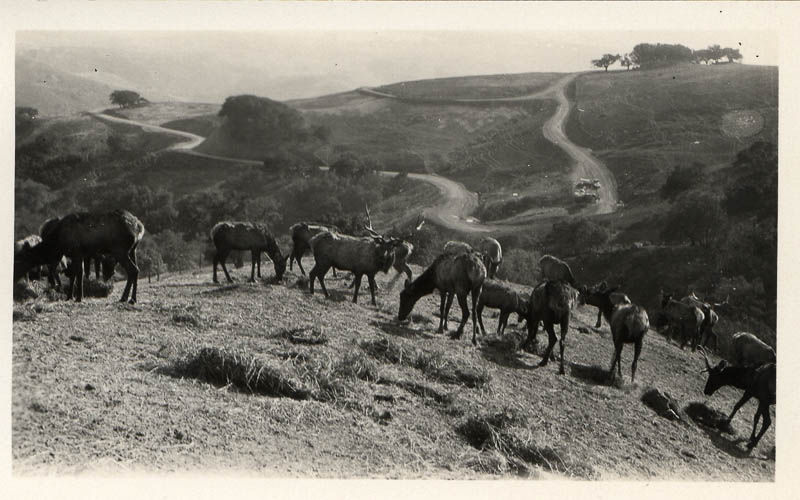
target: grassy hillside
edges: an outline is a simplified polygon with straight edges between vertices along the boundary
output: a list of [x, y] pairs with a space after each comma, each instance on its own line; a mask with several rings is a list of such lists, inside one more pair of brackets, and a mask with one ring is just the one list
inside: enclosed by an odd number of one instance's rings
[[[370, 307], [364, 289], [358, 305], [352, 304], [341, 280], [328, 279], [332, 299], [308, 295], [290, 272], [285, 284], [243, 282], [247, 267], [233, 273], [238, 282], [232, 286], [211, 285], [211, 269], [165, 276], [158, 282], [139, 281], [140, 304], [128, 307], [114, 302], [122, 286], [118, 282], [112, 299], [88, 299], [83, 303], [38, 301], [15, 306], [12, 351], [12, 452], [14, 473], [105, 471], [238, 470], [270, 477], [478, 478], [494, 477], [770, 481], [775, 477], [775, 426], [748, 458], [741, 440], [749, 435], [755, 403], [747, 403], [733, 421], [733, 436], [696, 424], [681, 411], [682, 422], [663, 419], [639, 400], [653, 386], [672, 395], [682, 410], [694, 402], [727, 413], [740, 393], [727, 387], [708, 399], [702, 393], [701, 359], [650, 333], [646, 339], [635, 385], [629, 380], [630, 347], [623, 352], [624, 383], [609, 385], [601, 381], [612, 351], [607, 326], [596, 332], [586, 326], [594, 323], [595, 308], [578, 308], [567, 338], [567, 375], [558, 375], [556, 363], [537, 369], [538, 356], [511, 351], [506, 343], [482, 338], [476, 349], [466, 336], [457, 342], [435, 333], [437, 301], [431, 297], [420, 300], [409, 324], [396, 323], [398, 283], [380, 274], [379, 308]], [[492, 333], [497, 321], [486, 311], [485, 322]]]
[[522, 74], [507, 74], [474, 76], [432, 79], [403, 82], [378, 87], [376, 90], [406, 98], [445, 99], [515, 97], [534, 93], [545, 88], [558, 78], [564, 75], [557, 73], [524, 73]]
[[777, 144], [778, 69], [773, 67], [727, 64], [723, 65], [687, 65], [651, 70], [585, 74], [576, 79], [570, 90], [570, 97], [575, 102], [566, 130], [572, 140], [592, 150], [616, 176], [621, 199], [627, 204], [649, 204], [652, 196], [663, 184], [667, 173], [676, 165], [701, 162], [711, 169], [730, 164], [736, 153], [758, 140], [766, 140]]
[[109, 96], [114, 89], [110, 86], [85, 78], [64, 72], [30, 58], [17, 56], [15, 60], [15, 106], [28, 106], [36, 108], [42, 116], [64, 116], [79, 112], [101, 108], [109, 103]]
[[535, 196], [538, 204], [545, 206], [563, 201], [563, 196], [568, 194], [565, 175], [568, 159], [562, 150], [544, 139], [541, 129], [544, 122], [555, 112], [554, 101], [536, 101], [514, 104], [451, 105], [437, 104], [413, 104], [350, 93], [294, 102], [311, 123], [325, 125], [331, 129], [330, 145], [316, 153], [323, 158], [334, 158], [339, 151], [352, 151], [358, 154], [375, 157], [390, 169], [428, 170], [437, 172], [464, 183], [469, 189], [490, 195], [514, 191]]

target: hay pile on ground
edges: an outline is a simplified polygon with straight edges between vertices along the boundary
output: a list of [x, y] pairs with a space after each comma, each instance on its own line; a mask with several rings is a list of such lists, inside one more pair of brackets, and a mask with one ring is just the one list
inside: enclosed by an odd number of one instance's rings
[[230, 352], [221, 349], [210, 347], [205, 347], [195, 354], [190, 355], [176, 364], [175, 369], [179, 374], [208, 381], [212, 383], [224, 385], [232, 385], [240, 389], [255, 393], [271, 396], [281, 396], [301, 400], [310, 398], [311, 391], [298, 380], [278, 367], [268, 365], [254, 357], [244, 353]]

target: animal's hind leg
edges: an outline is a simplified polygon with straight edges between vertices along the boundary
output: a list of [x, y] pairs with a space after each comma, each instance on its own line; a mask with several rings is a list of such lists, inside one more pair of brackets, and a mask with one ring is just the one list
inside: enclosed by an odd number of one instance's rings
[[[462, 312], [462, 317], [459, 326], [457, 330], [453, 336], [453, 338], [457, 339], [461, 337], [465, 325], [469, 317], [470, 312], [466, 298], [466, 295], [458, 295], [458, 302]], [[474, 336], [473, 337], [473, 343], [475, 343]], [[449, 300], [452, 301], [452, 298]]]
[[447, 298], [445, 306], [444, 317], [444, 327], [446, 331], [448, 328], [448, 321], [451, 308], [454, 296], [454, 293], [448, 291]]
[[370, 288], [371, 297], [371, 301], [372, 305], [377, 307], [377, 305], [375, 295], [375, 291], [377, 288], [377, 283], [375, 282], [374, 275], [367, 275]]
[[442, 333], [444, 332], [445, 316], [445, 312], [446, 292], [440, 292], [440, 319], [439, 326], [437, 332]]
[[472, 341], [473, 345], [477, 345], [476, 337], [478, 326], [476, 319], [477, 302], [482, 289], [478, 288], [477, 290], [473, 289], [470, 293], [471, 298], [472, 302], [472, 313], [473, 333], [473, 337]]
[[737, 402], [727, 420], [729, 426], [734, 416], [743, 405], [752, 398], [753, 394], [748, 390], [746, 390], [743, 395], [741, 399]]
[[569, 317], [568, 312], [566, 316], [561, 322], [560, 327], [560, 337], [559, 341], [560, 353], [560, 363], [559, 374], [565, 374], [564, 363], [564, 355], [566, 338], [568, 331]]
[[556, 335], [554, 331], [554, 325], [552, 321], [546, 319], [543, 323], [546, 330], [548, 334], [548, 345], [544, 355], [542, 359], [539, 364], [539, 366], [546, 366], [551, 355], [552, 355], [555, 344], [557, 340]]
[[596, 323], [595, 328], [600, 328], [602, 325], [602, 311], [598, 308], [597, 320]]
[[353, 303], [357, 303], [358, 292], [359, 290], [363, 274], [355, 274], [353, 281], [354, 294], [353, 297]]
[[612, 361], [608, 376], [608, 380], [613, 380], [614, 376], [614, 371], [615, 367], [618, 363], [618, 360], [621, 355], [621, 345], [619, 346], [615, 343], [614, 349], [614, 353], [612, 357]]
[[[769, 405], [762, 405], [760, 403], [754, 421], [753, 433], [752, 433], [750, 441], [747, 446], [749, 450], [755, 447], [771, 424], [771, 418], [769, 410]], [[759, 415], [763, 415], [763, 420], [762, 427], [757, 436], [755, 436], [755, 431], [758, 421]]]
[[536, 314], [530, 313], [527, 321], [527, 325], [528, 335], [526, 339], [520, 347], [524, 350], [527, 349], [530, 344], [533, 343], [535, 351], [537, 344], [537, 339], [536, 339], [538, 331], [540, 318]]
[[509, 309], [509, 311], [501, 310], [500, 318], [498, 323], [497, 336], [499, 337], [503, 334], [505, 329], [507, 325], [508, 319], [511, 312]]
[[133, 280], [132, 289], [131, 303], [135, 303], [137, 301], [138, 275], [139, 271], [138, 266], [136, 255], [136, 245], [134, 245], [130, 252], [130, 258], [134, 265], [136, 269], [136, 274]]
[[484, 307], [483, 305], [479, 305], [475, 308], [476, 310], [476, 314], [478, 322], [479, 325], [483, 335], [487, 334], [486, 333], [482, 320], [482, 314]]
[[300, 269], [302, 275], [306, 275], [306, 273], [302, 265], [302, 255], [295, 257], [297, 261], [299, 269]]
[[218, 251], [218, 259], [228, 282], [234, 282], [230, 276], [225, 264], [225, 261], [230, 251]]
[[132, 303], [136, 303], [135, 292], [136, 290], [135, 285], [138, 279], [138, 267], [135, 262], [135, 253], [131, 254], [126, 254], [124, 259], [119, 259], [125, 268], [127, 276], [127, 282], [120, 302], [126, 302], [128, 299], [129, 293], [133, 290], [130, 301]]
[[638, 359], [641, 352], [642, 347], [643, 339], [640, 338], [635, 342], [634, 347], [634, 357], [631, 369], [632, 376], [631, 381], [633, 383], [635, 379], [635, 375], [637, 367]]

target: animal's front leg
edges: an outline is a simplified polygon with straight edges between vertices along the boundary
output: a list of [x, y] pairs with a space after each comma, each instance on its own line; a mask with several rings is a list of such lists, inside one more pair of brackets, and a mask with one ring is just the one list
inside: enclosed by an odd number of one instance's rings
[[440, 318], [439, 327], [437, 331], [439, 333], [443, 333], [443, 330], [445, 322], [445, 312], [446, 292], [440, 292]]

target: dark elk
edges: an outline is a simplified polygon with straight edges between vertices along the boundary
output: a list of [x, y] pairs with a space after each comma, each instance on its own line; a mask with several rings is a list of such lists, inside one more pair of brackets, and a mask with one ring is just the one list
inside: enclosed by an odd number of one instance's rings
[[454, 254], [441, 254], [434, 261], [423, 273], [412, 282], [407, 280], [403, 290], [400, 294], [400, 305], [397, 318], [401, 321], [406, 319], [419, 299], [438, 290], [440, 294], [440, 321], [438, 331], [442, 332], [447, 330], [447, 318], [453, 295], [457, 295], [459, 305], [462, 311], [462, 317], [458, 328], [452, 338], [460, 338], [470, 313], [467, 301], [467, 295], [471, 295], [472, 307], [473, 337], [472, 344], [477, 345], [476, 335], [478, 327], [477, 312], [477, 303], [482, 292], [482, 288], [486, 278], [486, 270], [479, 253], [474, 252]]
[[217, 271], [217, 265], [220, 264], [228, 282], [233, 282], [225, 266], [225, 260], [232, 250], [249, 250], [251, 254], [251, 282], [255, 281], [256, 267], [258, 265], [258, 275], [260, 279], [261, 252], [266, 252], [274, 266], [276, 279], [281, 280], [285, 271], [287, 258], [283, 256], [273, 236], [265, 225], [248, 222], [219, 222], [212, 228], [210, 235], [216, 249], [213, 261], [213, 282], [218, 284]]
[[747, 332], [738, 332], [732, 336], [733, 356], [733, 363], [738, 366], [758, 366], [776, 361], [776, 355], [775, 350], [752, 334]]
[[[293, 246], [290, 254], [289, 263], [289, 269], [292, 270], [294, 261], [296, 261], [302, 274], [306, 274], [302, 266], [301, 258], [311, 249], [310, 240], [315, 236], [323, 232], [339, 233], [339, 229], [335, 226], [331, 225], [324, 225], [307, 222], [300, 222], [290, 227]], [[335, 272], [334, 268], [334, 277], [336, 277]]]
[[[35, 235], [30, 235], [26, 237], [16, 241], [14, 245], [14, 255], [15, 261], [18, 254], [24, 249], [28, 250], [42, 242], [41, 236]], [[35, 266], [29, 273], [25, 273], [24, 278], [33, 279], [41, 279], [41, 266]]]
[[[398, 273], [390, 280], [390, 286], [404, 273], [409, 281], [413, 278], [413, 274], [408, 264], [408, 260], [413, 253], [414, 247], [410, 241], [414, 236], [414, 234], [422, 228], [425, 222], [420, 215], [411, 231], [403, 235], [399, 238], [392, 238], [395, 243], [394, 250], [394, 260], [392, 266]], [[367, 206], [366, 214], [367, 212], [368, 227], [367, 232], [373, 236], [378, 234], [372, 229], [372, 223]], [[355, 282], [351, 282], [348, 288], [353, 286]]]
[[[701, 347], [701, 351], [704, 357], [708, 378], [704, 390], [704, 394], [710, 396], [722, 386], [732, 386], [744, 390], [744, 394], [734, 407], [726, 422], [728, 426], [739, 409], [754, 396], [758, 401], [758, 407], [755, 414], [752, 432], [747, 447], [751, 451], [757, 444], [771, 424], [770, 407], [776, 404], [776, 366], [775, 361], [757, 366], [741, 366], [729, 365], [725, 360], [721, 360], [716, 366], [711, 366], [705, 350]], [[763, 416], [763, 423], [760, 431], [756, 434], [758, 423]]]
[[528, 336], [521, 346], [522, 349], [527, 349], [532, 343], [535, 347], [539, 321], [543, 322], [544, 328], [548, 333], [548, 346], [539, 366], [545, 366], [552, 354], [557, 338], [554, 329], [556, 323], [560, 324], [560, 362], [559, 373], [564, 375], [564, 355], [566, 335], [568, 331], [570, 311], [574, 308], [578, 299], [578, 291], [567, 282], [559, 280], [560, 281], [547, 281], [539, 284], [532, 291], [528, 301]]
[[579, 287], [574, 277], [570, 267], [567, 263], [556, 257], [551, 255], [544, 255], [538, 260], [539, 270], [539, 281], [565, 281], [575, 288]]
[[661, 303], [662, 309], [661, 313], [666, 319], [671, 329], [676, 329], [679, 331], [681, 340], [681, 349], [684, 348], [687, 342], [691, 341], [692, 351], [695, 351], [700, 339], [701, 331], [705, 316], [700, 308], [685, 304], [681, 302], [674, 300], [670, 294], [662, 294], [662, 299]]
[[624, 344], [634, 344], [634, 355], [631, 367], [631, 382], [634, 383], [638, 360], [641, 352], [644, 337], [649, 328], [649, 319], [645, 309], [635, 304], [627, 303], [615, 303], [611, 296], [615, 293], [616, 288], [598, 287], [588, 290], [581, 290], [580, 301], [598, 307], [610, 326], [615, 350], [608, 378], [613, 378], [615, 363], [619, 374], [621, 378], [621, 355]]
[[357, 303], [358, 293], [363, 275], [367, 276], [370, 288], [372, 305], [376, 306], [375, 291], [377, 286], [374, 278], [378, 271], [386, 273], [393, 266], [395, 246], [399, 244], [399, 240], [393, 238], [387, 239], [373, 230], [371, 224], [365, 227], [372, 236], [362, 237], [357, 237], [329, 232], [323, 232], [313, 237], [310, 242], [315, 260], [315, 267], [309, 272], [310, 284], [310, 292], [313, 296], [315, 279], [319, 280], [320, 285], [327, 298], [328, 294], [324, 281], [324, 277], [328, 270], [332, 267], [353, 272], [354, 276], [353, 285], [354, 289], [353, 302]]
[[501, 244], [496, 239], [489, 237], [485, 237], [479, 242], [478, 250], [484, 255], [484, 264], [487, 269], [487, 277], [490, 279], [494, 279], [497, 271], [503, 259]]
[[136, 303], [138, 269], [136, 262], [136, 247], [143, 237], [145, 230], [144, 226], [134, 215], [124, 210], [116, 210], [108, 213], [76, 213], [48, 222], [42, 229], [42, 242], [38, 245], [21, 251], [15, 259], [14, 268], [15, 280], [26, 273], [31, 267], [46, 264], [51, 266], [51, 273], [54, 273], [57, 264], [64, 255], [70, 259], [70, 268], [72, 275], [67, 293], [67, 299], [75, 297], [76, 302], [81, 302], [83, 295], [83, 280], [82, 263], [86, 257], [101, 253], [109, 255], [123, 266], [127, 275], [127, 282], [120, 302], [127, 301], [130, 293], [130, 303]]
[[716, 309], [728, 304], [728, 299], [721, 303], [712, 303], [706, 302], [700, 299], [693, 292], [679, 301], [698, 308], [704, 313], [704, 319], [701, 325], [701, 335], [699, 343], [705, 347], [716, 346], [716, 334], [713, 330], [719, 319]]
[[608, 297], [613, 305], [631, 304], [629, 297], [624, 293], [617, 291], [619, 287], [615, 287], [609, 290], [606, 282], [602, 282], [588, 291], [585, 303], [594, 306], [598, 308], [597, 320], [594, 328], [600, 328], [602, 325], [602, 319], [603, 315], [602, 308], [600, 303], [595, 303], [593, 294], [605, 292], [607, 289], [609, 292]]
[[505, 282], [489, 279], [485, 279], [483, 286], [477, 305], [477, 317], [482, 333], [486, 334], [482, 319], [483, 308], [487, 307], [500, 310], [497, 332], [498, 336], [502, 335], [507, 325], [508, 318], [510, 314], [516, 312], [520, 318], [527, 317], [527, 298], [514, 290]]

